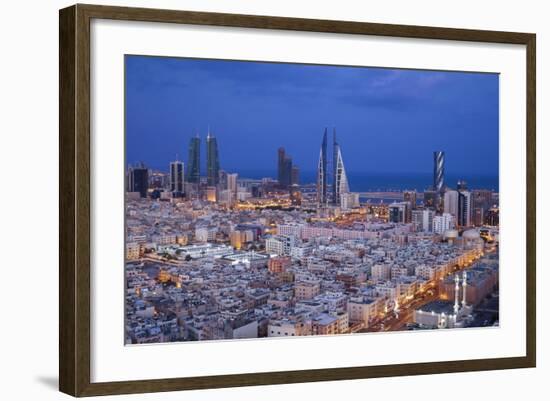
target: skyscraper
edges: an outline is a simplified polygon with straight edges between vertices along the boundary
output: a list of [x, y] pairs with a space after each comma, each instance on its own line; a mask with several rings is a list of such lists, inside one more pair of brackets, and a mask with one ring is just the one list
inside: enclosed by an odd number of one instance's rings
[[434, 151], [433, 154], [434, 161], [433, 172], [433, 189], [438, 193], [442, 193], [444, 185], [444, 169], [445, 153], [442, 151]]
[[143, 163], [141, 163], [134, 167], [129, 167], [128, 172], [128, 192], [140, 192], [140, 197], [144, 198], [148, 196], [147, 195], [149, 184], [149, 174], [148, 170]]
[[177, 160], [170, 163], [170, 192], [177, 194], [182, 194], [184, 190], [184, 183], [183, 185], [184, 177], [184, 166], [183, 162]]
[[317, 197], [318, 207], [325, 206], [327, 203], [327, 130], [325, 127], [320, 153], [317, 172]]
[[293, 167], [292, 160], [289, 155], [286, 154], [285, 149], [282, 147], [278, 149], [278, 182], [280, 187], [285, 189], [289, 188], [292, 184], [292, 173]]
[[444, 177], [444, 171], [445, 153], [442, 151], [434, 151], [433, 154], [434, 163], [433, 170], [433, 189], [435, 192], [435, 204], [434, 206], [437, 211], [441, 212], [443, 208]]
[[207, 182], [208, 186], [216, 186], [219, 181], [219, 171], [220, 167], [219, 162], [219, 155], [218, 150], [217, 139], [208, 131], [206, 142], [207, 160]]
[[349, 193], [349, 186], [345, 170], [340, 146], [336, 140], [336, 132], [334, 128], [333, 135], [333, 204], [338, 205], [340, 204], [341, 196], [342, 194]]
[[457, 222], [460, 227], [467, 227], [471, 225], [472, 202], [471, 193], [467, 191], [458, 191], [458, 211]]
[[454, 190], [449, 190], [444, 193], [444, 212], [452, 215], [456, 218], [458, 218], [458, 208], [459, 196], [459, 192]]
[[191, 138], [189, 146], [188, 163], [186, 181], [190, 183], [200, 183], [200, 139], [198, 135], [195, 137]]

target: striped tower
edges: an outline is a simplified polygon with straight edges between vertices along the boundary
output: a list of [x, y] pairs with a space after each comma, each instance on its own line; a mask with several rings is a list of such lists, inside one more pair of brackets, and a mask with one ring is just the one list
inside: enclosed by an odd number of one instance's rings
[[434, 151], [433, 155], [434, 159], [433, 182], [434, 191], [441, 193], [444, 188], [444, 171], [445, 153], [442, 151]]
[[433, 154], [434, 163], [433, 170], [433, 189], [435, 193], [435, 207], [437, 211], [442, 212], [443, 210], [443, 194], [445, 189], [444, 182], [444, 175], [445, 153], [442, 151], [434, 151]]

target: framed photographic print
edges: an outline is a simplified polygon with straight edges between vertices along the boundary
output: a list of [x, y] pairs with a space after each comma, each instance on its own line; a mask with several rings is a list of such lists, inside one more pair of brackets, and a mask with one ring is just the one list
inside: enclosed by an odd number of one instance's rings
[[535, 268], [535, 34], [86, 5], [75, 5], [60, 11], [60, 391], [76, 396], [132, 393], [534, 367], [536, 359]]

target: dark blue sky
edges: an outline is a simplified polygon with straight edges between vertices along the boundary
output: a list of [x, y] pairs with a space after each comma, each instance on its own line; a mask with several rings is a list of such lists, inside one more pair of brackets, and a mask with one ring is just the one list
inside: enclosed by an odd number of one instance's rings
[[276, 176], [277, 147], [283, 146], [304, 173], [315, 171], [324, 127], [336, 128], [348, 174], [411, 173], [432, 173], [432, 150], [440, 149], [446, 151], [446, 172], [458, 176], [498, 176], [498, 111], [499, 83], [497, 74], [486, 74], [347, 67], [132, 56], [126, 56], [126, 147], [128, 164], [143, 160], [149, 167], [166, 170], [177, 153], [186, 163], [189, 139], [197, 132], [204, 138], [209, 127], [218, 139], [221, 167], [228, 171], [246, 172], [255, 171]]

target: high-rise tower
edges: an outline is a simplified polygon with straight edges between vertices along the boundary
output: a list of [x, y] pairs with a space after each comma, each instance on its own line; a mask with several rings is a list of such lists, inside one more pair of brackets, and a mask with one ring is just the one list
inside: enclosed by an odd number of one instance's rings
[[184, 173], [184, 166], [183, 162], [177, 160], [170, 163], [170, 191], [173, 193], [179, 194], [183, 193], [184, 189], [183, 181]]
[[190, 183], [200, 183], [200, 139], [197, 133], [196, 137], [191, 138], [189, 146], [188, 163], [187, 173], [186, 177], [186, 181]]
[[471, 225], [472, 205], [472, 199], [470, 191], [458, 191], [458, 206], [457, 211], [458, 215], [457, 218], [457, 222], [460, 227], [467, 227]]
[[433, 189], [438, 193], [442, 193], [444, 186], [444, 169], [445, 153], [442, 151], [434, 151], [433, 154], [434, 161], [433, 172]]
[[292, 183], [292, 173], [293, 165], [291, 157], [286, 153], [284, 148], [280, 147], [278, 150], [278, 182], [280, 187], [286, 189], [290, 187]]
[[325, 127], [320, 153], [317, 172], [317, 195], [318, 207], [326, 206], [327, 202], [327, 130]]
[[433, 154], [434, 163], [433, 170], [433, 189], [435, 193], [435, 210], [441, 212], [443, 209], [444, 183], [444, 171], [445, 153], [442, 151], [434, 151]]
[[216, 186], [219, 181], [219, 172], [220, 168], [219, 161], [219, 157], [217, 139], [213, 135], [212, 136], [209, 129], [206, 140], [207, 172], [207, 182], [208, 186]]
[[333, 135], [333, 204], [339, 205], [341, 200], [341, 195], [350, 192], [349, 187], [347, 176], [345, 170], [340, 146], [336, 140], [336, 132], [334, 128]]
[[149, 171], [145, 165], [141, 161], [137, 166], [129, 167], [128, 172], [128, 192], [139, 192], [141, 197], [146, 199], [147, 195], [149, 184]]

